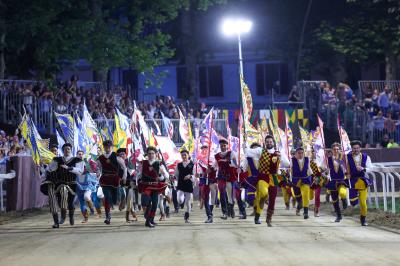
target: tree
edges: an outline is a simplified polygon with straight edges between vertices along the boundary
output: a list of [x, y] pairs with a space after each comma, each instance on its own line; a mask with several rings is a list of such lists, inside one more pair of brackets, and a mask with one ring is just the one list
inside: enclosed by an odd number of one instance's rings
[[400, 24], [399, 9], [399, 5], [397, 1], [385, 0], [378, 1], [374, 0], [363, 1], [353, 0], [347, 3], [346, 13], [341, 16], [341, 19], [336, 21], [323, 21], [316, 32], [316, 36], [327, 45], [336, 51], [346, 56], [350, 61], [358, 63], [377, 62], [385, 62], [386, 66], [386, 79], [391, 80], [396, 79], [396, 63], [400, 54], [400, 31], [398, 25]]

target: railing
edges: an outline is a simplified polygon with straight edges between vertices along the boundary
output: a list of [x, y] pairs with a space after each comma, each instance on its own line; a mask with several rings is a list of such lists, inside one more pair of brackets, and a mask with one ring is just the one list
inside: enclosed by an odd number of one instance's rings
[[[380, 201], [383, 201], [383, 210], [388, 212], [388, 203], [391, 203], [391, 208], [390, 212], [394, 214], [396, 213], [396, 198], [400, 198], [400, 163], [375, 163], [374, 168], [367, 172], [368, 176], [372, 179], [372, 187], [369, 188], [368, 199], [368, 204], [371, 206], [375, 206], [376, 209], [381, 209]], [[373, 197], [374, 201], [371, 201]]]
[[374, 90], [378, 90], [379, 93], [383, 91], [386, 84], [390, 90], [397, 90], [400, 86], [400, 80], [392, 80], [388, 81], [378, 80], [361, 80], [363, 81], [358, 81], [359, 92], [362, 94], [359, 96], [365, 97], [364, 92], [367, 90], [373, 93]]
[[330, 105], [325, 105], [320, 109], [319, 114], [321, 118], [324, 122], [324, 126], [329, 129], [337, 130], [337, 119], [339, 114], [342, 125], [346, 130], [350, 137], [351, 138], [356, 138], [360, 140], [364, 143], [366, 142], [368, 114], [363, 110], [356, 107], [347, 107], [340, 111], [338, 105], [328, 104]]

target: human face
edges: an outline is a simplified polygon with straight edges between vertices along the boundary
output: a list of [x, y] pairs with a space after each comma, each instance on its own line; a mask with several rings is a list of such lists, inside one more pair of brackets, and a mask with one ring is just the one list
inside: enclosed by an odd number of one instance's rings
[[184, 153], [181, 153], [182, 160], [185, 162], [188, 161], [188, 154], [186, 152], [182, 152]]
[[63, 152], [65, 157], [67, 157], [71, 155], [71, 147], [67, 146], [65, 148], [64, 146]]
[[298, 159], [303, 159], [304, 157], [304, 150], [297, 150], [295, 154], [295, 157]]
[[51, 148], [51, 152], [56, 155], [58, 154], [58, 150], [55, 146], [54, 148]]
[[154, 160], [156, 155], [156, 153], [152, 150], [147, 153], [149, 161], [150, 160]]
[[340, 150], [338, 146], [335, 146], [332, 148], [333, 156], [335, 156], [335, 157], [339, 155]]
[[80, 151], [77, 153], [77, 157], [82, 160], [84, 155], [85, 154], [81, 151]]
[[355, 155], [359, 155], [361, 152], [361, 146], [357, 144], [355, 145], [353, 145], [352, 148], [353, 152]]
[[265, 144], [267, 149], [272, 149], [274, 146], [274, 140], [271, 138], [266, 138], [265, 140]]
[[120, 157], [125, 160], [126, 158], [126, 153], [125, 152], [121, 152], [117, 155]]
[[112, 147], [113, 146], [104, 146], [105, 153], [108, 153], [106, 154], [111, 153]]
[[227, 151], [227, 144], [225, 143], [221, 143], [220, 146], [221, 151], [223, 152]]

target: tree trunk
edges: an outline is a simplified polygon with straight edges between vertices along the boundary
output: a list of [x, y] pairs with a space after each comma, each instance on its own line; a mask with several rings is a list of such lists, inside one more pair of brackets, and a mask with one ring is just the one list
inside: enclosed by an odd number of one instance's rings
[[396, 66], [397, 56], [393, 53], [391, 49], [386, 49], [385, 60], [385, 68], [386, 80], [396, 80]]
[[188, 91], [189, 100], [194, 103], [198, 103], [199, 93], [198, 84], [197, 61], [197, 54], [198, 48], [195, 39], [196, 34], [195, 15], [196, 9], [192, 0], [189, 9], [182, 12], [181, 17], [182, 48], [183, 48], [184, 57], [186, 68], [186, 88]]

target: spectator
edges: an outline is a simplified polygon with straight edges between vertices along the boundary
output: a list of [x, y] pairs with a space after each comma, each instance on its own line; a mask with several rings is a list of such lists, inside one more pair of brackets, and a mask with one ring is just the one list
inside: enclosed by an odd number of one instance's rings
[[297, 86], [295, 85], [293, 85], [292, 89], [289, 94], [288, 99], [291, 102], [300, 102], [301, 99], [300, 94], [300, 93]]
[[391, 136], [393, 136], [394, 133], [396, 128], [396, 124], [395, 122], [392, 118], [392, 114], [390, 112], [386, 114], [388, 115], [384, 121], [384, 128], [387, 133]]
[[386, 114], [389, 108], [389, 102], [390, 96], [389, 92], [390, 93], [389, 89], [387, 85], [385, 85], [384, 90], [379, 96], [378, 99], [378, 105], [380, 109], [383, 113], [383, 114], [387, 115]]
[[398, 148], [399, 146], [399, 144], [395, 142], [393, 138], [392, 137], [387, 145], [387, 148]]
[[383, 131], [384, 129], [384, 124], [385, 118], [383, 116], [383, 112], [381, 111], [379, 111], [377, 115], [373, 118], [374, 124], [374, 129], [379, 131]]
[[382, 148], [387, 148], [387, 146], [389, 142], [389, 138], [388, 134], [384, 134], [382, 140], [380, 144]]

